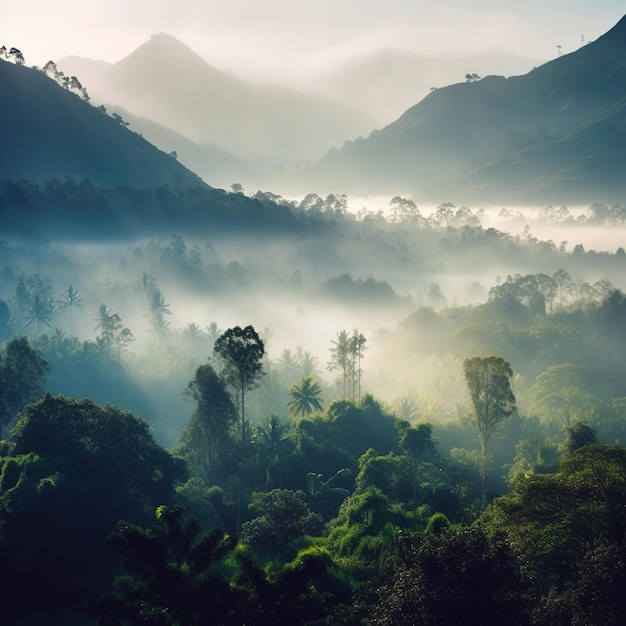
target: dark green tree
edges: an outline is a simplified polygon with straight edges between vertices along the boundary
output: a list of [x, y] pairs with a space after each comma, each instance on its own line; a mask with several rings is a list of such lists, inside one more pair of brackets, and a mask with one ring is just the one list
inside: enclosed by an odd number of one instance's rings
[[412, 427], [406, 422], [399, 422], [399, 449], [409, 458], [411, 467], [411, 480], [413, 491], [413, 502], [417, 504], [417, 491], [419, 483], [419, 470], [420, 462], [428, 458], [432, 458], [436, 456], [436, 447], [435, 442], [432, 437], [432, 425], [427, 423], [417, 425]]
[[609, 446], [598, 443], [590, 443], [562, 457], [559, 470], [552, 474], [538, 474], [528, 470], [514, 481], [512, 494], [495, 499], [486, 512], [485, 520], [493, 532], [504, 532], [508, 543], [520, 557], [525, 574], [534, 580], [542, 595], [537, 624], [619, 624], [626, 607], [625, 585], [626, 579], [625, 539], [626, 534], [626, 449], [621, 446]]
[[245, 605], [244, 592], [231, 587], [228, 580], [213, 567], [235, 547], [232, 539], [217, 529], [201, 536], [198, 521], [184, 519], [182, 506], [159, 506], [156, 510], [157, 524], [146, 529], [127, 522], [119, 522], [116, 532], [109, 537], [109, 544], [123, 556], [122, 566], [124, 573], [115, 579], [115, 592], [87, 602], [87, 614], [100, 626], [132, 624], [137, 625], [169, 626], [199, 624], [235, 624], [238, 604]]
[[[10, 456], [0, 460], [0, 473], [5, 477], [0, 488], [0, 558], [3, 563], [12, 563], [10, 575], [3, 575], [3, 593], [16, 599], [13, 605], [24, 611], [49, 611], [75, 603], [82, 605], [86, 594], [94, 594], [113, 573], [115, 563], [103, 540], [120, 519], [130, 519], [137, 523], [146, 523], [159, 503], [170, 505], [174, 502], [174, 483], [186, 478], [185, 464], [172, 456], [155, 442], [145, 421], [113, 406], [98, 407], [89, 401], [47, 396], [24, 408], [5, 445]], [[22, 594], [19, 590], [31, 586], [39, 590], [36, 596]]]
[[224, 384], [211, 365], [205, 364], [197, 368], [195, 375], [183, 393], [183, 398], [196, 402], [196, 408], [180, 437], [178, 451], [186, 460], [192, 473], [201, 478], [209, 486], [222, 483], [228, 458], [233, 448], [231, 430], [237, 419], [237, 413]]
[[533, 599], [531, 583], [521, 573], [517, 558], [505, 542], [490, 540], [484, 531], [479, 528], [445, 529], [445, 523], [434, 525], [439, 530], [420, 539], [407, 536], [401, 543], [398, 562], [393, 569], [391, 581], [377, 589], [378, 601], [374, 607], [372, 617], [364, 622], [370, 626], [412, 626], [416, 624], [427, 626], [462, 623], [473, 626], [529, 625]]
[[44, 392], [43, 384], [50, 367], [49, 363], [42, 357], [38, 351], [31, 347], [25, 336], [8, 342], [0, 354], [0, 431], [10, 423], [25, 405], [41, 397]]
[[248, 545], [264, 554], [268, 554], [281, 559], [285, 557], [289, 544], [294, 540], [306, 534], [314, 534], [321, 533], [323, 526], [323, 521], [321, 517], [310, 510], [304, 492], [284, 489], [274, 489], [268, 492], [257, 492], [253, 494], [249, 508], [257, 514], [253, 519], [243, 524], [241, 532], [241, 540], [244, 545]]

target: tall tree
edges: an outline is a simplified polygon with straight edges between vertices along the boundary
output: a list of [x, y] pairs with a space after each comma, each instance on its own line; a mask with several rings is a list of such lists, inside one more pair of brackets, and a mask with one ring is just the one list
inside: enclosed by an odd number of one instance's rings
[[83, 299], [81, 294], [70, 284], [62, 293], [59, 302], [60, 308], [65, 309], [65, 308], [69, 309], [70, 319], [70, 335], [73, 336], [73, 312], [74, 308], [81, 307]]
[[353, 372], [352, 391], [352, 397], [353, 401], [357, 398], [360, 402], [361, 396], [361, 378], [362, 376], [361, 361], [364, 355], [366, 340], [365, 336], [356, 329], [354, 329], [350, 340], [350, 354], [353, 361], [352, 372]]
[[154, 287], [148, 295], [147, 300], [151, 329], [151, 334], [157, 336], [158, 340], [159, 349], [161, 348], [163, 339], [170, 333], [169, 329], [170, 323], [166, 320], [165, 315], [171, 315], [170, 305], [165, 302], [165, 298], [159, 288]]
[[213, 351], [222, 366], [222, 375], [235, 391], [238, 407], [240, 411], [241, 435], [241, 457], [239, 494], [237, 508], [237, 535], [240, 531], [241, 509], [241, 501], [243, 493], [246, 431], [245, 410], [245, 402], [246, 392], [256, 386], [263, 375], [263, 358], [265, 353], [264, 344], [253, 327], [249, 325], [242, 329], [238, 326], [229, 329], [216, 340]]
[[338, 331], [336, 340], [332, 340], [333, 347], [330, 348], [331, 358], [326, 369], [330, 371], [340, 371], [342, 376], [343, 394], [344, 399], [351, 397], [352, 401], [360, 399], [361, 391], [361, 380], [362, 370], [360, 364], [364, 354], [366, 339], [356, 328], [351, 334], [345, 330]]
[[187, 461], [191, 471], [200, 476], [208, 486], [219, 483], [226, 453], [232, 444], [230, 431], [237, 418], [236, 411], [222, 381], [210, 364], [198, 366], [194, 377], [189, 383], [183, 394], [184, 399], [196, 402], [196, 408], [180, 436], [179, 451]]
[[39, 274], [28, 276], [19, 275], [16, 290], [15, 303], [18, 314], [22, 319], [22, 329], [33, 327], [40, 334], [45, 327], [51, 328], [56, 309], [52, 286], [49, 278], [42, 279]]
[[348, 332], [344, 329], [337, 333], [337, 339], [332, 341], [333, 347], [330, 348], [331, 358], [327, 366], [328, 371], [339, 371], [342, 377], [343, 391], [343, 398], [347, 398], [348, 382], [350, 379], [350, 371], [351, 361], [349, 352], [350, 350], [349, 346], [350, 340]]
[[510, 385], [513, 372], [509, 363], [499, 356], [488, 356], [486, 357], [476, 357], [465, 359], [463, 365], [465, 378], [468, 388], [473, 409], [471, 415], [472, 421], [478, 432], [481, 449], [481, 465], [480, 469], [482, 486], [482, 497], [484, 502], [485, 492], [485, 479], [487, 463], [487, 446], [490, 440], [496, 432], [501, 422], [515, 411], [515, 397]]

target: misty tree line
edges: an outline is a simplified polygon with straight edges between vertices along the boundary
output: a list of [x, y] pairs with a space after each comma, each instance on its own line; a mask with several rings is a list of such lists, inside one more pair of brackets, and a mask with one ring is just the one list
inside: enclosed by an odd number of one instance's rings
[[[606, 280], [589, 283], [562, 268], [550, 273], [517, 273], [497, 282], [479, 305], [418, 307], [392, 330], [365, 338], [359, 330], [336, 330], [325, 367], [305, 348], [286, 349], [271, 359], [272, 329], [260, 327], [251, 338], [263, 373], [239, 394], [214, 348], [222, 336], [238, 337], [235, 326], [223, 331], [215, 321], [172, 330], [179, 308], [169, 278], [193, 290], [221, 276], [236, 295], [251, 289], [258, 277], [248, 263], [219, 263], [213, 246], [190, 246], [176, 235], [167, 242], [136, 245], [114, 259], [128, 279], [75, 280], [59, 292], [43, 274], [13, 272], [11, 268], [43, 267], [35, 254], [31, 264], [14, 262], [13, 249], [4, 245], [3, 293], [10, 293], [0, 308], [6, 342], [0, 356], [2, 389], [23, 390], [1, 400], [14, 427], [0, 445], [0, 559], [13, 565], [6, 592], [15, 599], [24, 583], [43, 589], [39, 602], [5, 608], [22, 612], [80, 605], [89, 597], [88, 612], [97, 623], [222, 619], [224, 623], [287, 621], [292, 623], [377, 624], [445, 623], [462, 613], [475, 624], [615, 623], [623, 608], [623, 533], [624, 453], [618, 444], [626, 435], [626, 391], [623, 380], [626, 296]], [[173, 408], [174, 440], [167, 451], [151, 438], [158, 430], [124, 409], [141, 394], [163, 404], [167, 395], [187, 397], [191, 414]], [[62, 277], [75, 276], [66, 249], [55, 257], [50, 249], [45, 269], [63, 268]], [[119, 391], [136, 380], [136, 369], [156, 382], [122, 396]], [[143, 359], [135, 326], [140, 318], [150, 340]], [[135, 342], [118, 345], [133, 311]], [[376, 367], [395, 374], [379, 382], [371, 374]], [[52, 303], [56, 308], [47, 327], [41, 314]], [[334, 388], [324, 382], [324, 369], [338, 377]], [[44, 393], [50, 381], [63, 396]], [[98, 389], [99, 403], [69, 397], [90, 397]], [[94, 342], [71, 335], [96, 333]], [[29, 388], [16, 372], [31, 375]], [[139, 414], [152, 417], [149, 403]], [[100, 317], [92, 305], [105, 303]], [[69, 334], [55, 330], [61, 320]]]

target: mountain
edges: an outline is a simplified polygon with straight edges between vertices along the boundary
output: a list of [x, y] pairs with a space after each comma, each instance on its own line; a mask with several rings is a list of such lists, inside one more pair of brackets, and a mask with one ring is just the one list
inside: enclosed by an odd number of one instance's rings
[[[94, 84], [86, 83], [89, 93], [99, 101], [120, 106], [135, 115], [148, 118], [181, 134], [197, 143], [209, 142], [238, 157], [263, 163], [277, 169], [280, 163], [292, 163], [318, 158], [330, 147], [341, 144], [350, 137], [369, 132], [375, 125], [373, 119], [360, 111], [327, 98], [282, 87], [249, 83], [213, 67], [176, 38], [163, 33], [155, 35], [127, 57], [109, 67], [101, 66], [98, 81], [93, 75]], [[90, 65], [90, 72], [97, 66]]]
[[0, 80], [3, 96], [0, 100], [0, 135], [2, 139], [2, 151], [0, 155], [0, 179], [14, 180], [23, 179], [42, 183], [54, 178], [61, 180], [68, 178], [78, 182], [89, 178], [94, 185], [105, 187], [127, 185], [136, 188], [152, 188], [168, 185], [173, 186], [202, 185], [200, 179], [170, 156], [160, 151], [138, 135], [124, 127], [121, 123], [62, 87], [41, 71], [0, 61]]
[[451, 51], [443, 53], [428, 55], [395, 48], [378, 50], [349, 59], [340, 65], [306, 78], [308, 84], [314, 91], [353, 106], [358, 106], [381, 122], [386, 123], [395, 119], [410, 107], [428, 94], [431, 89], [456, 82], [468, 73], [482, 75], [492, 74], [513, 75], [524, 74], [546, 61], [521, 57], [501, 50], [481, 51]]
[[42, 71], [0, 60], [0, 84], [3, 96], [0, 100], [0, 136], [3, 140], [0, 155], [0, 228], [3, 237], [17, 236], [38, 241], [52, 238], [101, 240], [156, 235], [216, 233], [248, 231], [257, 234], [267, 231], [277, 233], [305, 228], [288, 207], [278, 207], [268, 199], [263, 203], [239, 193], [230, 193], [209, 186], [174, 157], [159, 150], [127, 126], [128, 122], [114, 113], [110, 115], [58, 84]]
[[626, 156], [626, 143], [620, 140], [624, 136], [626, 88], [626, 22], [626, 17], [606, 34], [576, 51], [547, 63], [522, 76], [510, 77], [489, 76], [481, 80], [456, 84], [435, 90], [390, 125], [327, 155], [306, 173], [303, 187], [309, 188], [317, 183], [347, 192], [398, 194], [413, 194], [417, 199], [489, 202], [518, 201], [525, 197], [537, 201], [564, 202], [596, 200], [600, 190], [613, 201], [626, 191], [626, 181], [618, 166]]

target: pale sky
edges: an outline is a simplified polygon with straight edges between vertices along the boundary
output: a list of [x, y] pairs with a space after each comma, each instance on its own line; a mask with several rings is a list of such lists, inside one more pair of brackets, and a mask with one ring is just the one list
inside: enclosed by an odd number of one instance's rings
[[428, 54], [459, 49], [483, 50], [500, 49], [530, 58], [551, 59], [557, 55], [557, 44], [565, 54], [579, 48], [582, 36], [587, 41], [594, 40], [613, 26], [626, 12], [623, 0], [451, 0], [167, 0], [90, 0], [80, 3], [75, 0], [23, 0], [16, 2], [2, 2], [0, 9], [0, 45], [20, 48], [28, 65], [40, 65], [72, 54], [112, 62], [119, 61], [156, 33], [166, 32], [180, 39], [211, 64], [221, 69], [230, 69], [243, 76], [276, 77], [315, 70], [358, 53], [378, 48], [395, 47]]

